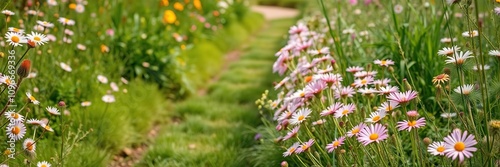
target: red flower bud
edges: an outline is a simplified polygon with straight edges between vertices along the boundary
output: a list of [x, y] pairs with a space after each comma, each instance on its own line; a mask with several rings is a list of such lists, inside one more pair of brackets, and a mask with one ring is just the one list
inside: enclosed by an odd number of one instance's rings
[[17, 74], [22, 78], [24, 78], [28, 76], [30, 72], [31, 65], [31, 61], [27, 59], [23, 60], [23, 61], [19, 67], [17, 71]]

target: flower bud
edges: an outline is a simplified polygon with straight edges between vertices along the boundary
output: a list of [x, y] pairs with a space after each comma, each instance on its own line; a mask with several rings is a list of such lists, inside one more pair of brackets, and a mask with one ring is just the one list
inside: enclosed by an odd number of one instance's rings
[[17, 73], [21, 78], [25, 78], [29, 75], [31, 66], [31, 61], [27, 59], [23, 60], [23, 61], [19, 67], [17, 71]]
[[66, 105], [64, 101], [60, 101], [58, 104], [59, 107], [65, 107]]
[[424, 144], [427, 146], [431, 144], [432, 143], [432, 139], [431, 139], [427, 137], [426, 136], [423, 140]]
[[282, 161], [281, 163], [281, 167], [288, 167], [288, 165], [287, 161]]

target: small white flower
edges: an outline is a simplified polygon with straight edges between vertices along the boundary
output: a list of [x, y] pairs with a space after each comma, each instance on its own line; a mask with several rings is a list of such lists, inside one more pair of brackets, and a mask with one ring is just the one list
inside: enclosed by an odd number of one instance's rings
[[108, 83], [108, 79], [104, 76], [102, 75], [98, 75], [97, 77], [98, 81], [104, 84], [107, 84]]
[[62, 62], [60, 63], [60, 67], [64, 70], [68, 72], [72, 72], [72, 68], [68, 65]]
[[473, 90], [474, 89], [474, 85], [472, 84], [465, 84], [467, 85], [460, 86], [454, 89], [455, 92], [458, 93], [465, 95], [469, 95]]
[[475, 37], [479, 36], [479, 34], [477, 30], [472, 30], [474, 31], [467, 31], [462, 33], [462, 36], [465, 37]]
[[119, 87], [118, 86], [115, 82], [111, 82], [110, 85], [111, 89], [116, 92], [120, 91], [119, 90]]
[[50, 114], [55, 115], [60, 115], [61, 114], [58, 109], [54, 107], [48, 106], [46, 109]]
[[115, 97], [113, 95], [109, 94], [105, 95], [102, 97], [102, 100], [106, 103], [114, 103], [115, 101]]

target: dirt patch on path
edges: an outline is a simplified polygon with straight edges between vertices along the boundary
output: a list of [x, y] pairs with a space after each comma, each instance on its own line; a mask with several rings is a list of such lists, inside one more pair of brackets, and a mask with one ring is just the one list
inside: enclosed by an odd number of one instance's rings
[[279, 7], [271, 6], [254, 6], [253, 5], [252, 10], [259, 13], [262, 13], [266, 19], [267, 20], [272, 20], [288, 18], [292, 18], [298, 16], [299, 12], [299, 11], [295, 9]]

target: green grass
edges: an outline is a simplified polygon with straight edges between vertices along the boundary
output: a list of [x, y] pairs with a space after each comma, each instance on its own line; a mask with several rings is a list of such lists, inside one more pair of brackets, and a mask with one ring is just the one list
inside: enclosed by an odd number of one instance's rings
[[[280, 35], [285, 33], [294, 20], [282, 20], [273, 23], [256, 37], [245, 51], [240, 60], [232, 64], [228, 70], [223, 74], [218, 82], [210, 86], [208, 95], [201, 97], [194, 97], [176, 105], [174, 112], [170, 116], [180, 119], [180, 122], [171, 122], [162, 129], [161, 133], [142, 161], [138, 166], [251, 166], [246, 150], [256, 143], [253, 139], [255, 134], [251, 129], [260, 124], [259, 116], [254, 101], [260, 97], [265, 88], [271, 84], [271, 66], [273, 62], [273, 52], [280, 46], [277, 42], [283, 40]], [[255, 51], [262, 48], [268, 48], [263, 51]]]

